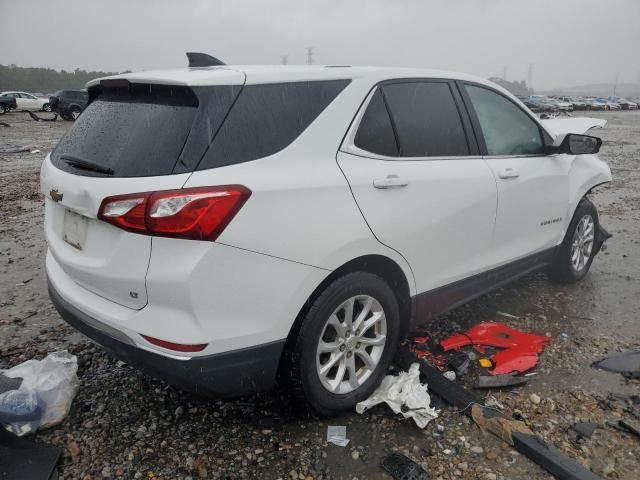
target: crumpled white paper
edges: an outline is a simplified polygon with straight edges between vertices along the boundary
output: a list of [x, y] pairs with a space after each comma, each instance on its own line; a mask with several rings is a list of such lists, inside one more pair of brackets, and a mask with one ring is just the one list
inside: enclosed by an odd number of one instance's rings
[[356, 412], [361, 414], [370, 408], [384, 402], [397, 414], [401, 414], [406, 418], [413, 418], [417, 426], [422, 429], [432, 420], [438, 417], [438, 411], [430, 406], [430, 397], [427, 391], [427, 385], [420, 383], [419, 377], [420, 373], [418, 363], [413, 363], [410, 367], [408, 372], [402, 372], [397, 376], [387, 375], [373, 394], [367, 399], [356, 404]]

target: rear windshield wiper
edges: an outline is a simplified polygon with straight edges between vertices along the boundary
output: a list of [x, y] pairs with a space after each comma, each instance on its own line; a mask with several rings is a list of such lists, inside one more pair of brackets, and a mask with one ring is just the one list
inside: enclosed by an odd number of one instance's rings
[[63, 154], [60, 158], [67, 164], [77, 168], [94, 171], [100, 173], [108, 175], [113, 175], [114, 173], [113, 169], [101, 165], [91, 161], [73, 155], [67, 154]]

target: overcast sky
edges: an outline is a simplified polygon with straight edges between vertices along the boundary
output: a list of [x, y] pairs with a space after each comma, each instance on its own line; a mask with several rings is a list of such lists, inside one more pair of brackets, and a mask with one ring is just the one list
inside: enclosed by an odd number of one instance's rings
[[318, 64], [417, 66], [468, 72], [485, 77], [502, 75], [506, 66], [508, 80], [527, 79], [529, 64], [533, 64], [533, 86], [539, 89], [599, 82], [613, 82], [618, 71], [621, 82], [640, 82], [640, 0], [303, 0], [192, 0], [0, 0], [0, 64], [111, 71], [144, 70], [161, 67], [180, 67], [186, 64], [185, 51], [201, 51], [209, 53], [229, 64], [279, 64], [283, 55], [287, 55], [289, 63], [307, 63], [306, 47], [313, 46], [313, 61]]

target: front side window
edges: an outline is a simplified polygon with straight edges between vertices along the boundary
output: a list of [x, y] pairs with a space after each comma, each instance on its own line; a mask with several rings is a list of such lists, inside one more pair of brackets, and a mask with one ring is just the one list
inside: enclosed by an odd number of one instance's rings
[[541, 155], [545, 153], [545, 147], [540, 129], [537, 123], [522, 110], [507, 98], [486, 88], [473, 85], [464, 85], [478, 118], [489, 156], [528, 155]]
[[448, 83], [444, 82], [417, 81], [415, 82], [403, 82], [384, 85], [382, 91], [388, 105], [394, 127], [397, 135], [401, 157], [469, 156], [469, 147], [458, 108]]

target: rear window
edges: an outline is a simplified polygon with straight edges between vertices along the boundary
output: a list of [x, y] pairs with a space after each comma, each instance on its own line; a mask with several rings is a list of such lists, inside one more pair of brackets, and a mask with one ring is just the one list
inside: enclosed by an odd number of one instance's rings
[[189, 172], [240, 163], [272, 155], [283, 149], [296, 139], [348, 84], [349, 80], [320, 81], [238, 86], [187, 87], [132, 84], [127, 88], [104, 90], [91, 102], [66, 135], [62, 138], [51, 157], [53, 164], [60, 169], [79, 175], [102, 176], [107, 174], [86, 167], [86, 162], [99, 166], [98, 170], [111, 169], [114, 177], [156, 176]]
[[269, 156], [285, 148], [297, 138], [337, 96], [349, 84], [350, 80], [333, 80], [274, 84], [250, 85], [244, 87], [198, 168], [200, 170], [235, 164]]
[[62, 138], [52, 154], [52, 162], [58, 168], [79, 175], [98, 176], [105, 175], [93, 170], [70, 165], [64, 158], [70, 156], [113, 170], [113, 177], [130, 177], [163, 175], [172, 173], [177, 160], [188, 136], [197, 110], [198, 100], [192, 90], [182, 87], [137, 85], [123, 89], [108, 89], [101, 93], [86, 109], [66, 135]]

